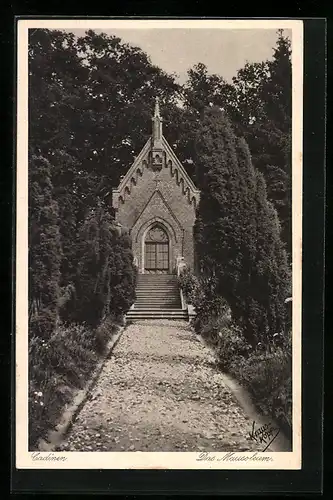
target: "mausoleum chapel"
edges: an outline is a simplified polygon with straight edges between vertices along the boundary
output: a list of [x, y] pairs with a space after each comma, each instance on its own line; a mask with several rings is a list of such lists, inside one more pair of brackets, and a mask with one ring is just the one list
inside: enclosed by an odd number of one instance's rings
[[113, 205], [115, 209], [117, 222], [129, 229], [132, 240], [132, 247], [139, 273], [144, 274], [171, 274], [175, 272], [178, 258], [183, 257], [188, 266], [193, 267], [194, 252], [193, 243], [193, 227], [195, 220], [196, 207], [199, 201], [199, 192], [163, 135], [162, 124], [158, 99], [156, 99], [155, 110], [152, 120], [152, 134], [137, 157], [118, 187], [113, 193]]
[[[193, 229], [199, 197], [199, 192], [163, 135], [162, 120], [157, 97], [152, 122], [152, 134], [120, 183], [117, 189], [113, 191], [113, 205], [116, 216], [116, 221], [127, 228], [132, 240], [132, 248], [139, 275], [139, 287], [144, 282], [156, 285], [147, 288], [147, 292], [151, 292], [158, 287], [163, 291], [163, 286], [167, 283], [175, 289], [176, 285], [173, 279], [183, 264], [193, 269], [194, 265], [194, 252]], [[140, 275], [150, 275], [152, 278], [145, 278]], [[143, 290], [137, 289], [137, 297]], [[149, 306], [147, 300], [143, 305]], [[165, 287], [164, 292], [168, 291]]]

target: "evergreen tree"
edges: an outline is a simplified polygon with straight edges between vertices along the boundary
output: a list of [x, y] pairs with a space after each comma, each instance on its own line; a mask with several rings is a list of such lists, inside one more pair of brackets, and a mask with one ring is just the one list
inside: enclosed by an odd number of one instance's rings
[[291, 126], [292, 122], [291, 107], [292, 88], [291, 47], [290, 40], [284, 35], [283, 30], [279, 30], [276, 46], [271, 60], [260, 63], [247, 64], [239, 71], [233, 81], [234, 93], [227, 106], [228, 112], [236, 128], [238, 135], [243, 136], [249, 145], [254, 166], [264, 175], [267, 187], [267, 196], [273, 203], [281, 222], [281, 237], [286, 244], [287, 252], [291, 255]]
[[195, 240], [201, 269], [205, 276], [212, 276], [215, 281], [215, 293], [225, 298], [230, 305], [234, 319], [242, 326], [245, 335], [251, 342], [259, 338], [267, 341], [267, 336], [282, 330], [284, 322], [284, 302], [287, 293], [288, 279], [286, 256], [280, 236], [280, 227], [276, 211], [267, 199], [265, 184], [262, 175], [256, 172], [252, 165], [248, 147], [243, 139], [236, 139], [226, 115], [216, 108], [207, 108], [204, 114], [197, 139], [198, 178], [201, 195], [195, 229]]
[[184, 86], [185, 106], [194, 112], [199, 116], [207, 106], [216, 105], [226, 105], [223, 101], [224, 91], [228, 86], [224, 79], [220, 76], [215, 74], [209, 74], [206, 65], [199, 63], [188, 71], [188, 79]]
[[253, 333], [253, 329], [250, 305], [250, 299], [253, 292], [253, 275], [256, 262], [256, 207], [254, 194], [256, 189], [255, 176], [255, 170], [252, 164], [250, 152], [247, 144], [244, 138], [236, 139], [236, 150], [239, 172], [239, 218], [238, 222], [240, 226], [242, 234], [242, 238], [240, 243], [241, 263], [241, 275], [238, 294], [239, 299], [239, 304], [235, 303], [236, 314], [245, 331]]
[[291, 48], [290, 41], [283, 31], [279, 29], [276, 45], [271, 60], [255, 63], [247, 63], [238, 72], [230, 85], [217, 75], [210, 75], [205, 65], [200, 63], [188, 71], [188, 79], [184, 87], [185, 112], [184, 117], [186, 124], [183, 131], [181, 123], [178, 149], [177, 153], [184, 162], [190, 175], [194, 178], [192, 163], [196, 164], [197, 159], [192, 152], [201, 111], [206, 107], [215, 105], [227, 112], [237, 136], [244, 137], [250, 149], [253, 165], [263, 173], [267, 186], [267, 196], [277, 210], [281, 223], [281, 235], [290, 256], [291, 253], [291, 99], [292, 89]]
[[284, 35], [283, 30], [279, 30], [277, 43], [272, 59], [269, 64], [270, 77], [263, 87], [263, 96], [267, 118], [271, 133], [268, 136], [269, 149], [273, 152], [267, 167], [267, 173], [263, 170], [267, 186], [267, 194], [277, 211], [281, 222], [282, 239], [286, 244], [287, 250], [291, 258], [291, 226], [292, 204], [291, 196], [292, 162], [291, 154], [292, 132], [292, 77], [291, 54], [291, 41]]
[[118, 235], [117, 230], [113, 234], [113, 243], [114, 241], [113, 251], [110, 257], [110, 285], [112, 292], [110, 296], [109, 311], [117, 317], [119, 315], [128, 310], [135, 301], [135, 292], [137, 271], [133, 263], [133, 254], [131, 248], [131, 240], [127, 233]]
[[117, 318], [129, 309], [135, 298], [135, 281], [136, 271], [134, 267], [130, 241], [115, 224], [105, 207], [100, 205], [95, 209], [91, 210], [79, 231], [78, 260], [78, 269], [75, 284], [75, 297], [70, 306], [72, 310], [69, 314], [73, 320], [86, 323], [93, 327], [97, 326], [103, 318], [110, 315]]
[[197, 131], [199, 124], [201, 114], [207, 106], [217, 106], [224, 110], [232, 96], [233, 88], [221, 76], [214, 74], [209, 74], [206, 65], [199, 63], [188, 71], [188, 75], [187, 80], [183, 87], [183, 91], [182, 95], [184, 106], [178, 113], [178, 138], [174, 147], [185, 168], [192, 179], [196, 182], [196, 176], [197, 170], [195, 167], [196, 163], [195, 146]]
[[75, 279], [75, 300], [70, 306], [70, 311], [72, 314], [72, 320], [80, 322], [85, 322], [94, 327], [98, 324], [103, 315], [103, 301], [99, 301], [97, 289], [100, 276], [101, 265], [100, 260], [99, 211], [95, 210], [91, 210], [84, 221], [78, 232], [77, 263], [77, 271]]
[[196, 142], [197, 170], [197, 180], [201, 193], [195, 230], [197, 251], [199, 256], [201, 270], [204, 274], [211, 273], [219, 277], [218, 292], [224, 295], [230, 304], [235, 303], [237, 285], [240, 281], [241, 263], [242, 259], [241, 244], [243, 236], [240, 221], [242, 216], [239, 212], [240, 208], [240, 178], [236, 152], [236, 140], [226, 115], [216, 107], [206, 108]]
[[260, 172], [256, 171], [256, 188], [255, 192], [256, 210], [256, 254], [253, 278], [252, 296], [258, 304], [257, 309], [261, 317], [257, 317], [258, 336], [265, 340], [269, 334], [279, 333], [284, 330], [285, 312], [285, 307], [284, 302], [287, 297], [290, 278], [288, 270], [286, 253], [281, 238], [281, 225], [277, 213], [272, 204], [267, 199], [266, 183], [263, 176]]
[[138, 48], [126, 44], [119, 38], [89, 31], [78, 40], [73, 34], [56, 30], [33, 29], [29, 31], [29, 142], [31, 154], [42, 155], [51, 161], [51, 178], [54, 198], [59, 204], [59, 222], [63, 251], [61, 267], [61, 285], [65, 287], [76, 278], [75, 252], [78, 229], [91, 209], [95, 208], [98, 201], [110, 201], [112, 188], [117, 186], [121, 175], [125, 175], [134, 158], [150, 135], [151, 131], [151, 119], [156, 94], [161, 97], [165, 122], [165, 132], [172, 144], [178, 140], [179, 109], [176, 104], [180, 94], [180, 86], [176, 84], [175, 79], [153, 65], [146, 54]]
[[51, 164], [45, 157], [32, 155], [29, 164], [29, 315], [31, 333], [36, 334], [45, 338], [49, 337], [55, 328], [58, 316], [59, 287], [60, 277], [60, 267], [62, 255], [58, 222], [58, 206], [53, 197], [53, 189], [51, 179]]

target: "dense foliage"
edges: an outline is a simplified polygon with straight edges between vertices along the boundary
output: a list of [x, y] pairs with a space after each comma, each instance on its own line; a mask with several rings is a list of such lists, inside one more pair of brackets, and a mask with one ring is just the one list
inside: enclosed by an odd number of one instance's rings
[[258, 63], [247, 63], [238, 71], [231, 84], [225, 81], [221, 76], [209, 74], [206, 66], [200, 63], [189, 71], [189, 77], [184, 90], [187, 121], [186, 139], [181, 142], [180, 154], [184, 153], [184, 158], [189, 158], [196, 164], [193, 145], [200, 115], [206, 106], [216, 106], [226, 111], [233, 125], [235, 134], [239, 137], [244, 137], [249, 147], [254, 167], [264, 175], [267, 187], [267, 196], [277, 210], [282, 227], [281, 235], [289, 255], [291, 251], [291, 125], [292, 121], [291, 48], [290, 41], [279, 29], [277, 40], [272, 59]]
[[[147, 57], [138, 49], [132, 48], [117, 39], [98, 36], [91, 32], [78, 41], [73, 34], [57, 31], [35, 29], [29, 31], [29, 173], [30, 301], [31, 321], [35, 323], [37, 318], [50, 316], [50, 328], [38, 334], [50, 335], [59, 314], [64, 321], [87, 322], [95, 327], [111, 310], [116, 318], [129, 308], [134, 298], [135, 278], [130, 244], [126, 236], [120, 234], [112, 220], [108, 195], [134, 151], [127, 143], [130, 135], [128, 116], [139, 99], [134, 89], [127, 88], [126, 96], [109, 90], [113, 80], [116, 86], [125, 81], [126, 72], [136, 65], [137, 88], [147, 84], [147, 74], [153, 83], [163, 81], [164, 87], [172, 86], [172, 79], [147, 64]], [[131, 138], [141, 145], [142, 129], [136, 135], [132, 128]], [[124, 127], [119, 124], [119, 117], [124, 120]], [[116, 165], [117, 160], [121, 160], [120, 171]], [[130, 106], [129, 93], [133, 101]], [[139, 104], [135, 110], [140, 113]]]
[[239, 134], [244, 136], [249, 146], [252, 156], [254, 165], [264, 176], [266, 182], [268, 199], [272, 202], [278, 213], [282, 227], [281, 235], [289, 253], [291, 252], [291, 137], [292, 115], [292, 82], [291, 51], [290, 40], [284, 36], [281, 29], [278, 33], [277, 45], [274, 50], [272, 60], [255, 64], [247, 64], [244, 69], [240, 70], [234, 82], [238, 98], [239, 105], [228, 110], [231, 118], [239, 128]]
[[96, 327], [104, 317], [111, 316], [116, 319], [134, 303], [135, 295], [136, 270], [133, 263], [133, 256], [131, 250], [131, 242], [128, 236], [122, 233], [121, 229], [115, 225], [109, 213], [99, 206], [87, 216], [79, 231], [78, 240], [78, 267], [75, 282], [75, 294], [68, 308], [72, 311], [72, 320], [83, 320], [92, 327]]
[[[201, 111], [207, 106], [216, 105], [227, 112], [238, 137], [245, 137], [250, 150], [254, 166], [263, 173], [267, 186], [268, 197], [277, 209], [282, 227], [282, 239], [287, 245], [287, 252], [291, 252], [291, 191], [291, 67], [289, 39], [279, 32], [272, 60], [253, 64], [248, 63], [239, 70], [232, 83], [228, 83], [219, 75], [209, 74], [204, 64], [200, 63], [189, 70], [188, 79], [184, 86], [180, 86], [173, 77], [152, 64], [149, 58], [141, 49], [129, 45], [118, 38], [88, 31], [85, 36], [77, 39], [73, 34], [54, 30], [34, 29], [29, 32], [29, 94], [30, 110], [29, 143], [34, 154], [53, 158], [52, 179], [62, 222], [60, 229], [63, 235], [70, 233], [76, 218], [84, 219], [86, 209], [95, 205], [96, 196], [110, 201], [110, 191], [119, 181], [150, 134], [153, 103], [156, 94], [161, 98], [165, 135], [190, 175], [195, 178], [196, 159], [194, 144]], [[71, 273], [71, 251], [64, 237], [63, 246], [65, 255], [62, 264], [65, 271]]]
[[41, 156], [32, 155], [30, 159], [29, 186], [29, 303], [29, 318], [33, 331], [41, 337], [48, 338], [52, 333], [56, 325], [58, 317], [58, 303], [60, 291], [60, 268], [62, 255], [58, 221], [59, 217], [57, 203], [53, 198], [53, 188], [51, 180], [51, 165], [49, 161]]
[[198, 262], [197, 277], [188, 269], [178, 278], [187, 301], [195, 307], [196, 315], [193, 324], [196, 331], [214, 348], [219, 366], [233, 375], [250, 390], [259, 409], [276, 419], [289, 436], [291, 431], [292, 406], [290, 325], [286, 324], [286, 300], [290, 293], [290, 278], [286, 252], [281, 236], [281, 227], [277, 212], [267, 196], [266, 183], [262, 173], [253, 166], [249, 149], [244, 138], [237, 138], [226, 114], [215, 106], [202, 109], [195, 143], [196, 165], [196, 180], [201, 192], [195, 227], [195, 239]]
[[288, 269], [286, 255], [280, 236], [280, 225], [274, 208], [267, 199], [265, 183], [261, 174], [253, 168], [249, 152], [244, 140], [237, 139], [226, 115], [214, 106], [205, 110], [198, 132], [196, 143], [197, 167], [197, 181], [201, 194], [195, 229], [195, 240], [200, 273], [214, 281], [212, 295], [223, 296], [230, 306], [234, 318], [240, 325], [249, 341], [262, 339], [284, 329], [284, 304], [288, 291]]
[[[69, 398], [70, 388], [77, 387], [86, 380], [106, 345], [114, 325], [134, 301], [136, 275], [129, 236], [113, 220], [111, 205], [111, 189], [116, 186], [149, 136], [154, 97], [161, 96], [164, 134], [202, 192], [196, 227], [196, 241], [203, 278], [196, 280], [190, 295], [197, 308], [197, 329], [218, 331], [222, 317], [234, 319], [231, 344], [241, 353], [245, 343], [260, 339], [269, 345], [272, 335], [283, 330], [284, 318], [283, 302], [288, 278], [285, 248], [290, 254], [291, 172], [291, 72], [289, 40], [280, 31], [272, 60], [257, 64], [246, 64], [229, 85], [220, 75], [211, 75], [203, 64], [190, 68], [185, 86], [180, 86], [173, 75], [169, 75], [154, 65], [140, 48], [131, 46], [116, 37], [89, 31], [79, 39], [70, 33], [54, 30], [32, 29], [29, 33], [29, 247], [30, 423], [32, 440], [55, 421], [53, 417]], [[228, 321], [223, 332], [231, 331]]]
[[78, 389], [82, 389], [91, 376], [92, 372], [105, 349], [107, 342], [115, 330], [115, 324], [107, 318], [95, 331], [82, 324], [67, 324], [59, 323], [47, 341], [37, 336], [32, 336], [29, 341], [29, 450], [37, 449], [39, 438], [47, 438], [47, 433], [56, 423], [65, 405], [70, 403]]

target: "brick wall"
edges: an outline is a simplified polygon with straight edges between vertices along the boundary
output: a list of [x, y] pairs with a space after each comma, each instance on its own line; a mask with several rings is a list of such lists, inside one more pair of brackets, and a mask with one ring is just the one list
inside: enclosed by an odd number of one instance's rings
[[170, 270], [174, 270], [177, 257], [183, 256], [187, 264], [193, 268], [194, 263], [193, 236], [193, 227], [195, 220], [195, 211], [198, 200], [198, 192], [191, 186], [188, 178], [176, 163], [174, 158], [170, 159], [165, 155], [162, 169], [156, 172], [149, 168], [145, 156], [141, 156], [137, 165], [132, 166], [133, 175], [127, 178], [114, 193], [114, 205], [116, 209], [116, 218], [118, 222], [129, 229], [132, 239], [133, 251], [137, 259], [140, 273], [143, 268], [144, 238], [151, 225], [157, 222], [163, 225], [169, 237]]

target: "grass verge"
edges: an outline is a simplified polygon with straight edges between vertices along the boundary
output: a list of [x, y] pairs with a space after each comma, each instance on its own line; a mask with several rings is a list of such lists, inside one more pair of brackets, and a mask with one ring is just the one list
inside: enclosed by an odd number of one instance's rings
[[29, 450], [36, 450], [39, 439], [45, 439], [49, 431], [55, 427], [59, 418], [67, 404], [71, 403], [74, 393], [85, 386], [98, 362], [104, 354], [108, 342], [118, 330], [118, 324], [108, 317], [94, 332], [85, 325], [69, 324], [71, 325], [59, 324], [52, 336], [47, 341], [36, 336], [32, 336], [29, 341]]
[[275, 338], [266, 346], [260, 344], [252, 346], [246, 342], [239, 329], [233, 325], [231, 321], [224, 320], [221, 326], [217, 327], [216, 322], [212, 324], [207, 324], [198, 332], [215, 353], [217, 364], [221, 370], [232, 375], [242, 385], [246, 388], [251, 395], [255, 405], [262, 414], [274, 419], [289, 440], [292, 436], [292, 369], [291, 336]]

